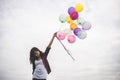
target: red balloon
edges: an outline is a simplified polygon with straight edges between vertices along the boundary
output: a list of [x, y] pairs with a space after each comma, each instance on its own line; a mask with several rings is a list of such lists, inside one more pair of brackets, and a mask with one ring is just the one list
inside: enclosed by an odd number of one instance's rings
[[72, 12], [70, 15], [71, 19], [74, 20], [78, 19], [79, 15], [77, 12]]

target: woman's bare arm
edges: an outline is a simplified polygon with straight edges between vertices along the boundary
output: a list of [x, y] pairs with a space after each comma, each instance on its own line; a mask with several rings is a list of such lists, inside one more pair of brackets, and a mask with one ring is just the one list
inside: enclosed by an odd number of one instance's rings
[[50, 49], [51, 47], [51, 46], [57, 33], [55, 32], [52, 37], [52, 38], [49, 43], [48, 46]]

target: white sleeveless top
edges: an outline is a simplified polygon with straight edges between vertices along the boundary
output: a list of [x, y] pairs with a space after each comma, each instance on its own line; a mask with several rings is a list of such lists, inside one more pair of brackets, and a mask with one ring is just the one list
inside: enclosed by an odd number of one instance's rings
[[38, 60], [35, 60], [35, 66], [36, 66], [35, 70], [33, 74], [33, 78], [40, 79], [46, 79], [48, 74], [46, 69], [43, 63], [42, 59]]

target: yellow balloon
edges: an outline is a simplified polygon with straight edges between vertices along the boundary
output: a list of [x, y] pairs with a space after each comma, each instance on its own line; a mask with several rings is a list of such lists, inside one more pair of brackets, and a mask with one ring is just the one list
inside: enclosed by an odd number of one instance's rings
[[73, 23], [70, 25], [70, 29], [73, 30], [78, 27], [77, 24]]
[[77, 12], [82, 12], [84, 8], [82, 4], [78, 3], [80, 4], [76, 4], [75, 9]]
[[67, 18], [67, 21], [70, 25], [71, 23], [72, 25], [73, 21], [70, 17], [69, 15]]

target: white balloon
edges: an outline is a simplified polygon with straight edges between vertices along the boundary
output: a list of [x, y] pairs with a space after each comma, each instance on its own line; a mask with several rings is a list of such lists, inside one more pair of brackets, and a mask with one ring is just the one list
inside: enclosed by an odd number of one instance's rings
[[78, 32], [78, 38], [81, 39], [85, 39], [87, 37], [87, 33], [83, 30], [82, 30]]
[[68, 28], [66, 29], [63, 30], [63, 32], [67, 35], [69, 35], [73, 32]]

